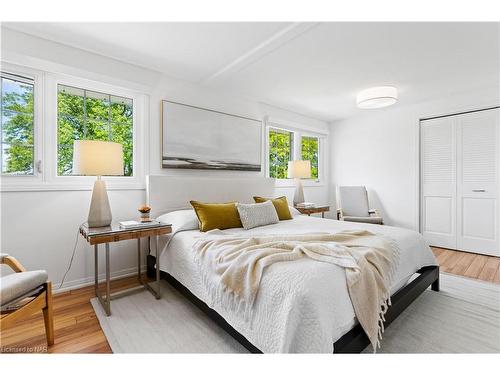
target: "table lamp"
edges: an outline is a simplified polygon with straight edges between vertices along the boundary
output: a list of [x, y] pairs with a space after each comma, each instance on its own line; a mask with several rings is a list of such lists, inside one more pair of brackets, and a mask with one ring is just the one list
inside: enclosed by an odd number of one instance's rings
[[73, 158], [73, 175], [98, 176], [94, 184], [88, 218], [88, 227], [100, 227], [111, 225], [112, 217], [105, 183], [100, 176], [114, 176], [123, 175], [124, 171], [123, 154], [123, 149], [121, 144], [112, 142], [87, 140], [76, 140], [74, 143]]
[[294, 206], [300, 203], [304, 203], [304, 198], [303, 187], [301, 179], [307, 179], [311, 177], [311, 166], [309, 160], [295, 160], [288, 162], [288, 178], [294, 178], [296, 182], [296, 187], [294, 195], [293, 202]]

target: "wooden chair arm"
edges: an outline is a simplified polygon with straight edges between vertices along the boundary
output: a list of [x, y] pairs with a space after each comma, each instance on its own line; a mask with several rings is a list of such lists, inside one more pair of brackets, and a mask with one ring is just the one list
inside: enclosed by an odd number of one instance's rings
[[15, 258], [9, 255], [4, 257], [1, 260], [1, 264], [4, 264], [8, 266], [13, 270], [16, 272], [25, 272], [26, 270], [19, 261]]

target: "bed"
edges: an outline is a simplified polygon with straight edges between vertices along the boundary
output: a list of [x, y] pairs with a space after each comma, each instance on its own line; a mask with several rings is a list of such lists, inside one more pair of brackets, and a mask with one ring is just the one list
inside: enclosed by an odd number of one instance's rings
[[[254, 308], [252, 319], [248, 321], [234, 312], [209, 302], [194, 257], [193, 245], [203, 234], [197, 230], [177, 230], [174, 226], [172, 235], [160, 239], [160, 275], [188, 298], [251, 352], [278, 353], [286, 352], [345, 353], [361, 352], [370, 342], [357, 322], [345, 283], [345, 272], [339, 267], [308, 259], [271, 265], [265, 272]], [[439, 268], [434, 256], [420, 234], [410, 230], [387, 226], [345, 222], [298, 215], [294, 215], [294, 219], [248, 230], [236, 228], [223, 231], [229, 234], [250, 236], [255, 235], [323, 232], [334, 233], [347, 229], [364, 229], [391, 237], [398, 243], [401, 252], [391, 291], [392, 305], [386, 313], [386, 326], [393, 320], [420, 294], [431, 285], [433, 290], [439, 290]], [[227, 179], [148, 176], [148, 201], [157, 217], [164, 213], [188, 208], [186, 203], [191, 199], [210, 201], [250, 201], [253, 195], [273, 196], [274, 181], [267, 179]], [[148, 255], [148, 272], [154, 272], [155, 259]]]

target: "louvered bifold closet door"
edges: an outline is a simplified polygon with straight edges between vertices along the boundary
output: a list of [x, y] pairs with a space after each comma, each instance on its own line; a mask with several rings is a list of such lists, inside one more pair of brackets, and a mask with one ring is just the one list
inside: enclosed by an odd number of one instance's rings
[[430, 245], [448, 248], [456, 248], [457, 243], [456, 228], [456, 132], [455, 119], [449, 117], [421, 121], [421, 190], [422, 194], [421, 203], [421, 227], [422, 233]]
[[499, 205], [499, 145], [500, 141], [499, 126], [499, 109], [492, 109], [456, 116], [457, 122], [457, 215], [459, 219], [457, 223], [457, 248], [462, 250], [491, 255], [500, 256], [499, 247], [499, 234], [500, 228], [498, 203]]

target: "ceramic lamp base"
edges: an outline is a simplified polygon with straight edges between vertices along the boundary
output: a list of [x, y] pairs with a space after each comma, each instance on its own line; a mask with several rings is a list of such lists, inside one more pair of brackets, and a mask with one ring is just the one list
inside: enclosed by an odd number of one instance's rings
[[94, 184], [89, 212], [88, 217], [88, 227], [102, 227], [111, 225], [112, 217], [105, 182], [98, 177]]
[[296, 180], [295, 178], [296, 184], [296, 188], [294, 193], [293, 202], [294, 206], [295, 206], [300, 203], [304, 203], [304, 198], [303, 185], [301, 179], [297, 178]]

